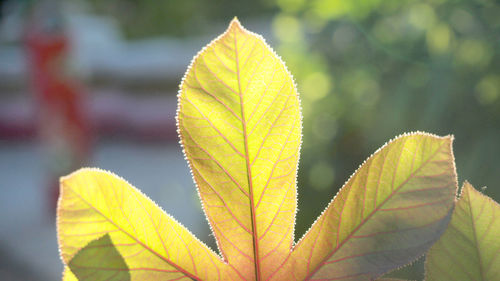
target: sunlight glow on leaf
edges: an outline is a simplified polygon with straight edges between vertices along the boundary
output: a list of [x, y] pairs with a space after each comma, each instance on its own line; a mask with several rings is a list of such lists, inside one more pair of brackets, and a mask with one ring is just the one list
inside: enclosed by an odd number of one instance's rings
[[[84, 168], [62, 178], [57, 221], [59, 245], [62, 259], [66, 266], [63, 280], [72, 281], [77, 279], [108, 280], [115, 278], [122, 280], [283, 280], [372, 280], [421, 256], [440, 236], [449, 221], [457, 187], [451, 136], [441, 137], [420, 132], [405, 134], [392, 140], [369, 157], [351, 177], [310, 229], [298, 243], [294, 243], [295, 218], [297, 207], [297, 173], [302, 127], [299, 98], [293, 79], [281, 60], [260, 36], [244, 29], [235, 17], [225, 32], [205, 47], [195, 56], [182, 81], [178, 97], [179, 104], [177, 118], [179, 135], [208, 221], [215, 236], [219, 252], [215, 253], [142, 193], [123, 179], [109, 172], [93, 168]], [[316, 175], [325, 187], [333, 181], [333, 166], [319, 162]], [[323, 76], [324, 92], [331, 85]]]
[[430, 281], [453, 280], [470, 280], [485, 281], [500, 280], [500, 218], [500, 205], [474, 188], [467, 182], [463, 185], [461, 196], [456, 205], [448, 228], [438, 242], [430, 249], [426, 259], [426, 280]]

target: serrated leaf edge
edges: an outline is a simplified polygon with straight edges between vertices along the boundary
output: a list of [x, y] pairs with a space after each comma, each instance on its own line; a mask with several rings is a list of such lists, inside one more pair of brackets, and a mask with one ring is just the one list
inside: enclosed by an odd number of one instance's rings
[[[396, 136], [386, 142], [362, 162], [358, 167], [345, 182], [332, 199], [326, 206], [324, 209], [298, 241], [294, 244], [290, 251], [289, 256], [290, 256], [296, 247], [305, 237], [322, 216], [328, 208], [335, 200], [337, 196], [346, 185], [358, 172], [365, 163], [375, 155], [395, 141], [400, 138], [404, 137], [417, 135], [428, 136], [440, 139], [450, 138], [450, 142], [451, 160], [453, 166], [453, 170], [455, 187], [455, 193], [453, 205], [447, 215], [448, 219], [448, 224], [451, 219], [451, 215], [454, 209], [455, 204], [457, 200], [458, 184], [457, 173], [456, 168], [455, 159], [452, 147], [454, 139], [454, 135], [451, 134], [443, 136], [439, 136], [435, 134], [430, 133], [421, 131], [414, 131], [410, 132], [406, 132]], [[383, 273], [376, 278], [378, 278], [383, 275], [406, 266], [413, 263], [420, 258], [426, 254], [426, 251], [421, 255], [416, 257], [408, 263], [404, 265]], [[437, 242], [446, 229], [445, 227], [444, 229], [436, 239], [433, 243]], [[278, 271], [276, 271], [270, 276], [272, 276]], [[289, 257], [284, 260], [286, 261]]]
[[[296, 206], [298, 206], [298, 194], [297, 181], [300, 158], [300, 153], [303, 139], [302, 136], [302, 126], [303, 122], [302, 107], [299, 92], [295, 80], [282, 59], [266, 41], [264, 37], [247, 29], [243, 26], [242, 26], [237, 17], [234, 17], [226, 30], [201, 49], [192, 59], [186, 71], [181, 80], [177, 96], [178, 101], [178, 105], [175, 118], [177, 129], [177, 133], [179, 137], [179, 143], [181, 147], [184, 158], [187, 161], [190, 173], [195, 186], [202, 209], [211, 231], [215, 238], [215, 239], [219, 254], [217, 254], [225, 264], [229, 264], [220, 246], [219, 238], [215, 234], [213, 227], [208, 217], [206, 209], [201, 198], [201, 195], [192, 170], [192, 164], [187, 155], [185, 150], [185, 146], [181, 137], [180, 126], [181, 97], [183, 88], [187, 75], [192, 69], [196, 60], [201, 56], [203, 52], [210, 48], [228, 34], [233, 26], [234, 25], [244, 31], [256, 37], [261, 40], [264, 45], [279, 61], [283, 66], [285, 73], [291, 78], [293, 89], [297, 96], [299, 111], [299, 121], [301, 138], [298, 148], [297, 163], [295, 168], [296, 174], [295, 180], [296, 184], [295, 188], [297, 191], [296, 202]], [[295, 227], [298, 208], [296, 208], [294, 215], [294, 220], [292, 230], [292, 241], [295, 241]], [[293, 250], [293, 244], [291, 248]]]
[[[62, 245], [60, 240], [61, 238], [59, 234], [60, 232], [59, 226], [60, 212], [62, 212], [61, 206], [64, 190], [62, 187], [64, 181], [74, 175], [83, 171], [103, 172], [115, 177], [118, 179], [123, 181], [145, 198], [149, 199], [154, 205], [156, 207], [160, 209], [163, 213], [165, 215], [176, 223], [195, 239], [198, 242], [217, 257], [222, 258], [216, 253], [195, 235], [187, 228], [175, 218], [169, 214], [160, 206], [139, 189], [120, 176], [110, 171], [104, 169], [92, 167], [83, 167], [67, 175], [60, 178], [60, 195], [57, 204], [56, 228], [57, 234], [57, 239], [58, 245]], [[59, 256], [64, 265], [69, 266], [64, 260], [62, 254], [61, 247], [58, 247]], [[72, 256], [70, 260], [73, 258]]]
[[[452, 209], [454, 210], [455, 206], [458, 202], [458, 200], [461, 200], [464, 195], [466, 185], [468, 185], [473, 189], [478, 192], [485, 197], [488, 201], [493, 203], [493, 205], [495, 205], [500, 208], [500, 203], [496, 201], [492, 198], [489, 196], [485, 194], [480, 190], [476, 189], [468, 180], [465, 180], [462, 185], [460, 189], [460, 194], [455, 199], [455, 201]], [[427, 258], [424, 262], [424, 281], [428, 280], [427, 262]], [[450, 219], [451, 221], [451, 217], [450, 215]], [[452, 214], [453, 216], [453, 211]]]

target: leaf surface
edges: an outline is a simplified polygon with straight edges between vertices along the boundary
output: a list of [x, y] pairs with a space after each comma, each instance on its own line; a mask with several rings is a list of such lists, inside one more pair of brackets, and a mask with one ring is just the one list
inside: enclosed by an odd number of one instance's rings
[[276, 273], [273, 280], [373, 280], [386, 272], [408, 263], [420, 256], [435, 242], [444, 230], [448, 222], [456, 190], [456, 176], [451, 147], [452, 137], [440, 137], [419, 133], [415, 133], [397, 138], [386, 145], [369, 158], [348, 181], [307, 233], [298, 243], [289, 257], [280, 269]]
[[78, 279], [76, 277], [66, 265], [63, 272], [63, 276], [62, 281], [78, 281]]
[[214, 232], [221, 254], [238, 273], [241, 278], [247, 280], [265, 280], [287, 256], [293, 243], [294, 222], [296, 207], [296, 173], [301, 134], [301, 122], [298, 97], [291, 77], [284, 65], [261, 37], [244, 29], [235, 18], [231, 23], [227, 31], [203, 49], [194, 59], [184, 78], [179, 95], [178, 123], [181, 140], [201, 197], [205, 213]]
[[[109, 254], [122, 256], [100, 269], [116, 272], [120, 259], [124, 260], [130, 273], [130, 280], [227, 280], [231, 278], [225, 270], [225, 266], [217, 255], [200, 242], [180, 224], [165, 213], [151, 200], [124, 180], [108, 172], [96, 169], [82, 169], [61, 179], [61, 196], [58, 208], [58, 237], [62, 259], [78, 277], [78, 269], [84, 267], [96, 267], [95, 262], [91, 259], [78, 257], [88, 255], [93, 246], [92, 241], [103, 244], [98, 247], [101, 252], [95, 250], [95, 255]], [[96, 240], [104, 235], [110, 238], [106, 241]], [[84, 252], [78, 252], [88, 245], [92, 245]]]
[[117, 250], [112, 241], [108, 233], [103, 236], [92, 241], [83, 248], [77, 252], [75, 256], [71, 260], [68, 265], [74, 275], [80, 280], [90, 279], [95, 281], [114, 280], [130, 281], [130, 274], [128, 266], [123, 258]]
[[487, 281], [500, 280], [500, 205], [474, 188], [473, 186], [466, 182], [463, 187], [461, 196], [456, 205], [449, 226], [438, 242], [431, 248], [426, 258], [426, 280], [432, 281], [451, 280], [464, 280]]

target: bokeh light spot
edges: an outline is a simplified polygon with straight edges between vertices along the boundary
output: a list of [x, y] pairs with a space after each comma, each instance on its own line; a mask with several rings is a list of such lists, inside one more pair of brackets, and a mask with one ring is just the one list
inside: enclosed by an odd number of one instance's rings
[[456, 62], [460, 65], [467, 67], [483, 67], [487, 65], [490, 61], [492, 54], [491, 47], [484, 42], [480, 40], [474, 39], [464, 39], [460, 44], [456, 53]]
[[494, 102], [499, 98], [500, 94], [500, 75], [488, 75], [482, 79], [477, 85], [475, 89], [476, 91], [476, 97], [479, 103], [483, 105], [488, 105]]
[[346, 14], [350, 11], [350, 4], [351, 2], [343, 0], [317, 0], [313, 2], [314, 12], [320, 17], [324, 19], [334, 19]]
[[311, 101], [315, 101], [324, 98], [329, 92], [332, 88], [333, 84], [333, 79], [326, 74], [322, 72], [316, 72], [306, 76], [302, 83], [302, 91], [304, 98], [308, 99]]
[[318, 190], [323, 190], [331, 187], [334, 181], [335, 177], [335, 171], [334, 167], [330, 163], [324, 162], [315, 163], [311, 168], [309, 172], [309, 182], [311, 187]]
[[276, 2], [280, 9], [286, 12], [293, 13], [298, 11], [301, 10], [304, 5], [305, 1], [306, 0], [277, 0]]
[[303, 40], [303, 31], [301, 23], [298, 19], [292, 16], [280, 15], [274, 18], [273, 25], [273, 31], [277, 38], [284, 42], [290, 43], [291, 42], [298, 42]]
[[427, 31], [426, 38], [428, 49], [431, 54], [438, 55], [445, 53], [449, 50], [451, 38], [452, 36], [452, 32], [447, 24], [437, 24]]
[[411, 25], [418, 29], [422, 30], [426, 30], [430, 28], [434, 25], [436, 20], [436, 16], [433, 7], [427, 4], [423, 3], [419, 3], [414, 5], [410, 8], [408, 20]]

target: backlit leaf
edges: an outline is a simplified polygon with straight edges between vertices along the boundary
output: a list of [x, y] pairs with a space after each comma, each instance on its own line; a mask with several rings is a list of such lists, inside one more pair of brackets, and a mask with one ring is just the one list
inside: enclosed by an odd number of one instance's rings
[[204, 209], [216, 238], [221, 254], [234, 268], [242, 278], [249, 280], [265, 280], [287, 256], [293, 243], [294, 223], [296, 207], [296, 172], [301, 135], [301, 121], [297, 93], [291, 77], [284, 65], [261, 37], [246, 30], [234, 19], [227, 31], [203, 49], [194, 59], [183, 80], [179, 96], [178, 124], [183, 146], [202, 199]]
[[406, 264], [420, 256], [435, 242], [444, 230], [448, 222], [456, 190], [456, 176], [451, 147], [452, 137], [440, 137], [419, 133], [415, 133], [397, 138], [386, 145], [369, 158], [349, 180], [303, 238], [298, 243], [292, 253], [280, 269], [276, 273], [273, 280], [372, 280], [386, 272]]
[[67, 266], [64, 269], [62, 281], [78, 281], [78, 279], [76, 277]]
[[[193, 278], [197, 280], [219, 280], [224, 279], [225, 267], [218, 256], [200, 242], [180, 224], [165, 213], [153, 202], [143, 194], [122, 179], [108, 172], [96, 169], [82, 169], [61, 179], [61, 196], [58, 208], [58, 235], [61, 254], [63, 261], [72, 268], [73, 273], [77, 273], [76, 268], [96, 266], [92, 259], [78, 258], [79, 251], [92, 241], [105, 235], [109, 235], [108, 243], [99, 246], [101, 250], [114, 254], [105, 247], [111, 247], [116, 249], [128, 268], [132, 280], [189, 280]], [[103, 266], [102, 271], [110, 270], [116, 272], [116, 260], [113, 266]]]
[[474, 188], [466, 182], [461, 192], [461, 196], [456, 205], [448, 228], [437, 243], [430, 249], [426, 259], [426, 280], [432, 281], [451, 280], [500, 281], [500, 205]]

